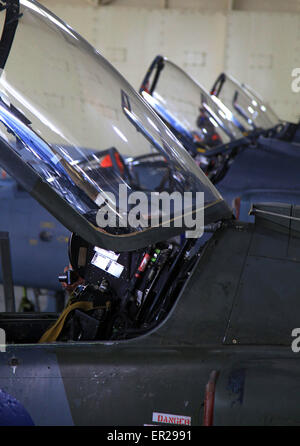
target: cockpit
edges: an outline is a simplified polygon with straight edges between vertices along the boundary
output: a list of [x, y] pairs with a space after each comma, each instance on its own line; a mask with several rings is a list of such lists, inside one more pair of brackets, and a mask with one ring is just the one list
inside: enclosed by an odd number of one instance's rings
[[151, 65], [143, 81], [140, 89], [140, 93], [164, 121], [181, 140], [193, 156], [197, 153], [203, 153], [210, 149], [215, 148], [234, 140], [242, 137], [240, 125], [231, 112], [217, 98], [213, 97], [199, 84], [183, 70], [165, 57], [157, 56]]
[[194, 160], [215, 184], [226, 174], [230, 160], [235, 154], [231, 151], [246, 142], [244, 128], [231, 110], [225, 106], [219, 98], [210, 94], [188, 74], [165, 57], [157, 56], [152, 63], [141, 85], [140, 94], [152, 107], [170, 129], [182, 143]]
[[233, 77], [225, 73], [221, 73], [215, 82], [211, 90], [211, 94], [220, 99], [229, 110], [238, 117], [239, 120], [245, 131], [260, 129], [270, 129], [276, 126], [280, 121], [278, 117], [269, 105], [266, 103], [248, 86], [239, 82]]
[[[193, 249], [205, 226], [233, 217], [231, 211], [208, 178], [195, 163], [181, 143], [153, 110], [116, 70], [91, 46], [72, 29], [35, 1], [21, 0], [7, 3], [0, 13], [3, 27], [0, 49], [0, 165], [65, 226], [72, 234], [69, 245], [70, 270], [59, 279], [74, 288], [69, 307], [58, 323], [68, 315], [69, 327], [53, 334], [44, 338], [43, 342], [60, 339], [81, 340], [118, 339], [154, 326], [167, 314], [182, 285], [182, 278], [189, 271], [196, 259], [197, 249]], [[44, 79], [40, 90], [38, 79]], [[18, 342], [18, 338], [11, 336], [14, 342]]]
[[[7, 39], [11, 38], [9, 56], [5, 50], [0, 53], [2, 70], [0, 81], [0, 113], [1, 131], [12, 156], [24, 165], [24, 182], [26, 169], [42, 183], [43, 194], [38, 192], [39, 186], [35, 184], [35, 192], [48, 208], [65, 224], [71, 227], [70, 219], [75, 218], [80, 227], [86, 220], [88, 230], [82, 235], [87, 238], [87, 232], [94, 233], [93, 241], [101, 244], [113, 239], [118, 231], [111, 231], [97, 225], [96, 217], [99, 209], [108, 209], [118, 217], [122, 234], [135, 234], [140, 240], [142, 232], [159, 233], [160, 227], [151, 228], [138, 223], [130, 227], [122, 223], [130, 210], [125, 208], [119, 199], [119, 186], [123, 185], [127, 192], [141, 191], [148, 195], [164, 191], [195, 194], [200, 191], [204, 193], [204, 207], [211, 209], [212, 205], [223, 201], [216, 190], [193, 162], [180, 143], [132, 88], [106, 60], [69, 27], [45, 12], [34, 2], [22, 1], [17, 9], [17, 1], [8, 6], [3, 35]], [[64, 213], [58, 212], [58, 201], [70, 211], [69, 221]], [[44, 78], [43, 92], [34, 87], [36, 78]], [[133, 244], [124, 240], [125, 249], [135, 249], [139, 243]], [[32, 62], [24, 64], [24, 58]], [[188, 212], [198, 210], [189, 208]], [[25, 66], [19, 71], [18, 66]], [[112, 202], [112, 194], [116, 202]], [[120, 246], [117, 241], [115, 247]]]

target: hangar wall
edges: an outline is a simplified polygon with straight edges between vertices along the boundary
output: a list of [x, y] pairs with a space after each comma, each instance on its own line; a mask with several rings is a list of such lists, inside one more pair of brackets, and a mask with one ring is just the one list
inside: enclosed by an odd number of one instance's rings
[[235, 11], [228, 14], [225, 50], [225, 70], [239, 79], [243, 80], [258, 91], [266, 98], [281, 118], [300, 119], [300, 93], [293, 92], [291, 86], [292, 78], [291, 73], [294, 67], [300, 67], [300, 14], [256, 12], [243, 12]]
[[[228, 0], [189, 0], [184, 2], [176, 0], [154, 0], [150, 1], [132, 0], [117, 0], [106, 6], [93, 6], [93, 0], [42, 0], [43, 4], [64, 19], [85, 37], [128, 78], [137, 89], [145, 72], [154, 56], [158, 53], [165, 55], [183, 67], [206, 87], [210, 87], [215, 77], [224, 69], [239, 79], [248, 83], [269, 101], [281, 118], [295, 120], [300, 117], [300, 93], [291, 92], [292, 69], [300, 66], [300, 2], [279, 2], [279, 12], [271, 12], [271, 0], [262, 2], [239, 0], [235, 3]], [[256, 8], [263, 8], [267, 11], [249, 11], [249, 4]], [[294, 12], [281, 12], [287, 10], [287, 6]], [[235, 10], [239, 6], [242, 10]]]

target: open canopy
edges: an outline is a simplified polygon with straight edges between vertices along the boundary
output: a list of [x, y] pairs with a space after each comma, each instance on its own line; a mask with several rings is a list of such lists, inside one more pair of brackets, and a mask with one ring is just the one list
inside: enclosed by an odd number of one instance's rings
[[[6, 1], [0, 13], [3, 30], [0, 45], [0, 66], [2, 70], [0, 78], [0, 165], [12, 175], [57, 218], [70, 230], [77, 233], [90, 243], [116, 251], [134, 250], [185, 231], [184, 218], [181, 226], [162, 224], [159, 218], [156, 225], [147, 224], [149, 219], [146, 211], [142, 212], [140, 221], [128, 221], [129, 206], [120, 195], [120, 184], [127, 194], [140, 190], [148, 196], [162, 192], [191, 192], [193, 196], [192, 204], [187, 212], [197, 212], [196, 192], [204, 192], [204, 215], [206, 223], [227, 217], [230, 213], [219, 193], [196, 165], [181, 144], [151, 109], [128, 83], [99, 53], [67, 25], [34, 0]], [[99, 225], [99, 212], [102, 219], [105, 209], [118, 217], [119, 227]], [[169, 220], [175, 219], [171, 211]]]
[[194, 154], [198, 150], [199, 152], [220, 146], [229, 142], [243, 137], [242, 131], [242, 127], [239, 122], [228, 108], [217, 98], [212, 96], [199, 84], [183, 70], [165, 57], [157, 56], [152, 63], [143, 81], [140, 91], [141, 94], [180, 139], [188, 150]]
[[215, 82], [212, 88], [211, 93], [220, 99], [233, 114], [235, 114], [238, 119], [245, 130], [250, 130], [258, 128], [263, 129], [269, 129], [275, 126], [279, 123], [279, 119], [275, 113], [268, 104], [263, 101], [249, 86], [240, 83], [230, 75], [223, 73], [222, 72]]

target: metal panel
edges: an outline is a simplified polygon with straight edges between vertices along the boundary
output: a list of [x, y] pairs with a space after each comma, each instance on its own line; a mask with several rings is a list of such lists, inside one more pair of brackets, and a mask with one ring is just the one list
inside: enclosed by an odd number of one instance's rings
[[182, 291], [177, 303], [173, 308], [159, 330], [154, 331], [153, 335], [149, 337], [148, 342], [152, 339], [161, 344], [172, 343], [201, 345], [222, 343], [240, 281], [253, 233], [253, 226], [241, 225], [236, 228], [228, 228], [216, 233], [208, 243], [207, 247]]
[[292, 330], [299, 325], [299, 314], [300, 262], [283, 259], [277, 259], [265, 257], [249, 256], [242, 275], [225, 339], [225, 343], [260, 345], [291, 345], [292, 340], [291, 335]]

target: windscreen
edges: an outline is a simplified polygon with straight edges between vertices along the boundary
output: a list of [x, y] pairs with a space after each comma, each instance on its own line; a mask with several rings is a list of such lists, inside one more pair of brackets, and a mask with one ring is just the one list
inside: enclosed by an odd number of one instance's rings
[[[22, 0], [0, 11], [5, 20], [1, 43], [0, 58], [2, 69], [0, 80], [0, 140], [6, 142], [15, 155], [35, 172], [40, 180], [55, 192], [48, 201], [35, 189], [35, 196], [69, 228], [80, 233], [83, 221], [99, 233], [98, 245], [102, 243], [101, 235], [109, 234], [124, 241], [120, 249], [129, 250], [149, 243], [149, 238], [143, 239], [142, 235], [154, 227], [155, 231], [151, 241], [167, 238], [168, 233], [159, 231], [162, 224], [160, 207], [151, 207], [152, 214], [156, 212], [153, 225], [149, 220], [151, 198], [162, 192], [182, 194], [187, 191], [193, 195], [187, 212], [194, 211], [197, 206], [195, 197], [197, 192], [204, 192], [203, 207], [210, 210], [223, 201], [221, 196], [193, 161], [176, 138], [119, 73], [91, 46], [68, 26], [35, 1]], [[138, 197], [127, 199], [133, 191], [142, 193], [150, 200], [132, 219], [128, 218], [131, 210], [138, 201]], [[69, 207], [83, 218], [79, 224], [70, 220], [66, 222]], [[163, 224], [174, 221], [174, 208]], [[63, 207], [60, 200], [59, 213], [56, 208], [56, 196], [63, 200]], [[110, 238], [106, 238], [105, 247], [116, 248], [116, 243], [110, 246]], [[177, 223], [177, 232], [183, 231], [186, 225]], [[137, 245], [131, 242], [139, 234]], [[47, 195], [48, 188], [39, 188]], [[22, 168], [17, 173], [22, 177]]]
[[263, 103], [261, 99], [245, 85], [241, 84], [231, 76], [224, 73], [222, 73], [217, 80], [212, 90], [212, 94], [219, 98], [236, 117], [240, 122], [243, 127], [247, 130], [251, 130], [256, 128], [265, 129], [270, 129], [279, 123], [279, 119], [268, 105]]
[[232, 114], [217, 98], [213, 98], [195, 81], [184, 71], [166, 58], [158, 56], [152, 67], [150, 76], [144, 81], [141, 91], [142, 95], [162, 118], [167, 123], [177, 136], [181, 136], [184, 144], [188, 147], [191, 143], [201, 151], [201, 148], [208, 149], [218, 147], [235, 139], [241, 138], [243, 136], [239, 127], [239, 123]]

